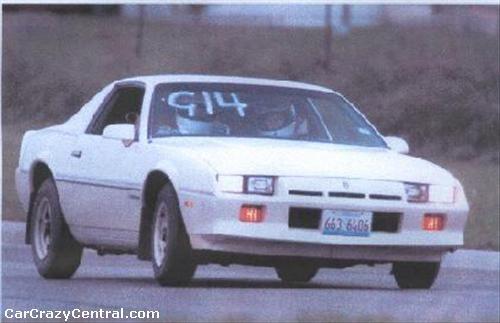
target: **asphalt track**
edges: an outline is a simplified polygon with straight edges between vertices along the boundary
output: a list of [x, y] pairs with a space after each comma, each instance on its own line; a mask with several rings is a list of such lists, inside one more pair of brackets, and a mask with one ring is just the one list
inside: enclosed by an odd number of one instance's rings
[[34, 308], [48, 310], [99, 309], [160, 310], [160, 321], [409, 321], [420, 322], [425, 321], [498, 322], [500, 297], [499, 276], [499, 252], [461, 250], [446, 256], [439, 276], [432, 290], [399, 290], [390, 272], [390, 265], [371, 267], [361, 266], [345, 269], [322, 269], [312, 282], [307, 284], [283, 284], [277, 278], [273, 269], [238, 266], [223, 267], [215, 265], [198, 267], [194, 280], [189, 286], [176, 288], [158, 286], [152, 277], [151, 264], [139, 261], [133, 256], [98, 256], [92, 251], [85, 251], [81, 266], [74, 277], [69, 280], [45, 280], [39, 277], [32, 262], [30, 247], [23, 244], [23, 224], [3, 221], [2, 230], [2, 321], [15, 321], [4, 316], [6, 309], [27, 310]]

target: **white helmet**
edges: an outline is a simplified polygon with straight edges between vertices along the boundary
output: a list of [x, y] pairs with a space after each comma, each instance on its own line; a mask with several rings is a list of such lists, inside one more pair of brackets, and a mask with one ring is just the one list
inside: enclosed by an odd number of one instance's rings
[[297, 121], [297, 115], [295, 109], [296, 108], [292, 105], [288, 107], [279, 107], [267, 110], [262, 112], [257, 115], [257, 128], [260, 135], [265, 136], [283, 138], [290, 138], [294, 136], [296, 131]]
[[176, 115], [176, 122], [178, 130], [180, 134], [193, 135], [227, 135], [230, 131], [228, 126], [222, 123], [215, 120], [215, 115], [211, 115], [207, 114], [202, 117], [198, 116], [190, 116], [182, 110], [178, 109]]
[[214, 122], [198, 120], [191, 118], [181, 116], [179, 113], [176, 113], [176, 122], [178, 129], [181, 134], [204, 135], [208, 135], [213, 133], [214, 126]]

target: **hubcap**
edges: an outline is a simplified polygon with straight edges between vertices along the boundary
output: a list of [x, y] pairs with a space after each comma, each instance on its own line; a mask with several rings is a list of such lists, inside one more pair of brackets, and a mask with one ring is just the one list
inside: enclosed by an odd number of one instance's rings
[[40, 202], [36, 210], [35, 217], [34, 240], [35, 248], [37, 255], [39, 259], [43, 259], [47, 256], [49, 247], [51, 240], [51, 219], [52, 211], [49, 200], [45, 196]]
[[162, 202], [158, 208], [156, 216], [155, 224], [154, 229], [154, 259], [157, 266], [160, 267], [162, 264], [166, 254], [165, 250], [167, 245], [168, 220], [168, 215], [167, 208], [166, 204]]

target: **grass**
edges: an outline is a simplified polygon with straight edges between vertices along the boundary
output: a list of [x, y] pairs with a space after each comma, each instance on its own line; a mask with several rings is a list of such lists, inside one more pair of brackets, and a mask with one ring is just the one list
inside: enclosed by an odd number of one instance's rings
[[484, 34], [433, 27], [412, 27], [380, 26], [356, 29], [344, 36], [334, 35], [331, 66], [323, 65], [323, 34], [321, 29], [262, 27], [257, 28], [196, 25], [177, 25], [166, 22], [147, 22], [145, 26], [142, 53], [139, 57], [135, 55], [137, 27], [136, 21], [118, 17], [104, 17], [20, 12], [3, 14], [2, 118], [3, 144], [3, 219], [23, 220], [14, 190], [14, 175], [22, 133], [26, 130], [61, 122], [77, 111], [95, 92], [111, 81], [132, 75], [171, 73], [190, 73], [255, 76], [306, 81], [331, 87], [345, 94], [385, 134], [397, 134], [408, 140], [413, 154], [435, 160], [453, 172], [464, 184], [471, 206], [471, 213], [466, 230], [465, 247], [499, 249], [499, 191], [498, 180], [499, 154], [499, 56], [498, 37]]
[[498, 180], [500, 177], [498, 164], [494, 163], [486, 163], [483, 161], [442, 161], [440, 164], [450, 170], [461, 182], [464, 187], [470, 206], [470, 212], [465, 231], [465, 246], [471, 248], [499, 250], [499, 243], [500, 239], [499, 228], [500, 226], [499, 221], [500, 217], [499, 210], [499, 184]]
[[123, 18], [68, 15], [62, 16], [38, 13], [27, 14], [22, 12], [4, 14], [4, 51], [3, 114], [4, 122], [15, 123], [29, 115], [29, 119], [61, 121], [75, 112], [95, 92], [110, 81], [132, 75], [168, 73], [198, 73], [254, 76], [298, 80], [325, 85], [341, 92], [361, 108], [383, 133], [396, 133], [408, 139], [415, 149], [433, 149], [450, 157], [473, 158], [485, 152], [497, 152], [499, 143], [499, 60], [498, 37], [470, 32], [460, 32], [434, 27], [411, 27], [381, 26], [356, 29], [346, 36], [334, 35], [331, 66], [323, 66], [323, 30], [317, 29], [262, 27], [258, 28], [193, 25], [177, 25], [166, 22], [149, 22], [145, 25], [141, 57], [135, 55], [137, 27], [136, 21]]

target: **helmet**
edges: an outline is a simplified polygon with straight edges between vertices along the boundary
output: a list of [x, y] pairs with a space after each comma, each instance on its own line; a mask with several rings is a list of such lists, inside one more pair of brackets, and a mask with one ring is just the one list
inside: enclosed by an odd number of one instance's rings
[[264, 111], [263, 111], [256, 116], [257, 124], [257, 128], [260, 135], [274, 137], [290, 138], [295, 134], [297, 118], [295, 108], [293, 104], [287, 107], [278, 107]]
[[216, 114], [209, 114], [205, 112], [198, 114], [190, 115], [188, 111], [180, 109], [176, 109], [176, 122], [178, 130], [180, 134], [193, 135], [227, 135], [230, 131], [228, 126], [220, 122], [216, 121]]
[[181, 134], [204, 135], [212, 134], [214, 127], [214, 123], [212, 122], [199, 119], [190, 118], [182, 115], [180, 113], [176, 113], [176, 121], [178, 129]]
[[212, 134], [213, 127], [213, 123], [215, 120], [215, 116], [212, 111], [207, 111], [206, 109], [202, 109], [199, 105], [200, 102], [191, 102], [195, 100], [194, 93], [182, 91], [180, 92], [173, 92], [168, 97], [168, 102], [169, 106], [173, 107], [175, 112], [175, 119], [179, 134], [194, 135], [205, 135]]

